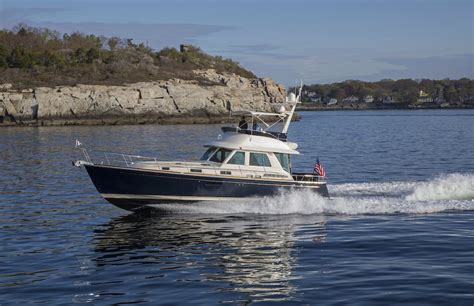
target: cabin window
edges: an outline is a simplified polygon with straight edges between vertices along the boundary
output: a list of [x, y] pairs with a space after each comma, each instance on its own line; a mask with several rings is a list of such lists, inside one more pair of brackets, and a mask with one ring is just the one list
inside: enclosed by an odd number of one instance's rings
[[291, 172], [290, 159], [290, 158], [289, 154], [279, 153], [274, 153], [278, 160], [282, 168], [289, 173]]
[[220, 148], [215, 152], [209, 160], [214, 162], [223, 163], [230, 155], [232, 151], [233, 150], [223, 149], [225, 148]]
[[210, 147], [203, 155], [201, 158], [201, 160], [208, 160], [208, 159], [211, 155], [216, 149], [215, 147]]
[[243, 165], [245, 164], [245, 153], [240, 151], [236, 151], [234, 155], [232, 156], [228, 162], [228, 164]]
[[250, 153], [250, 165], [253, 166], [271, 167], [271, 164], [267, 155], [266, 154], [258, 153]]

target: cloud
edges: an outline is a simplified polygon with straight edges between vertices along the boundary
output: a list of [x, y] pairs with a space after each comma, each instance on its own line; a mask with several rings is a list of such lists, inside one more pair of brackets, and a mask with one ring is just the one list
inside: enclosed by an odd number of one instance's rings
[[270, 76], [278, 81], [288, 85], [294, 84], [295, 80], [303, 80], [308, 83], [325, 82], [336, 80], [340, 80], [341, 76], [345, 76], [354, 73], [366, 75], [376, 73], [384, 69], [395, 69], [399, 68], [398, 66], [373, 60], [377, 55], [368, 50], [360, 48], [318, 48], [278, 46], [267, 44], [258, 45], [240, 46], [221, 50], [239, 61], [246, 67], [254, 71], [258, 72], [259, 75]]
[[340, 52], [310, 52], [300, 55], [289, 52], [281, 59], [276, 56], [268, 56], [267, 52], [250, 52], [235, 53], [234, 57], [238, 59], [244, 66], [265, 76], [270, 76], [279, 82], [288, 85], [293, 85], [296, 80], [302, 79], [306, 83], [325, 83], [338, 82], [350, 79], [355, 79], [369, 81], [377, 81], [383, 79], [400, 79], [404, 78], [421, 79], [425, 78], [434, 79], [442, 79], [446, 78], [457, 79], [464, 77], [474, 78], [474, 54], [468, 54], [421, 57], [383, 57], [378, 54], [369, 52], [365, 53], [348, 48], [341, 50], [344, 54]]
[[240, 56], [244, 55], [247, 57], [262, 58], [266, 59], [283, 60], [300, 60], [311, 57], [306, 55], [297, 54], [298, 52], [286, 49], [285, 46], [279, 46], [274, 44], [264, 43], [259, 44], [239, 45], [231, 45], [221, 48], [212, 51], [221, 54], [235, 55]]
[[229, 50], [233, 52], [241, 52], [245, 53], [249, 52], [254, 53], [259, 53], [277, 50], [282, 48], [280, 46], [272, 45], [274, 44], [264, 43], [259, 43], [261, 44], [240, 45], [230, 45], [228, 49]]

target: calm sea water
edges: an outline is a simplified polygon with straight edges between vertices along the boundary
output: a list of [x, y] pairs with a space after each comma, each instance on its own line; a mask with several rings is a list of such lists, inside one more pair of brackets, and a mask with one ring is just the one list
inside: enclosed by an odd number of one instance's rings
[[301, 156], [293, 161], [295, 169], [311, 171], [317, 155], [327, 170], [332, 199], [328, 200], [309, 193], [290, 193], [263, 199], [259, 205], [240, 203], [204, 203], [197, 205], [167, 205], [164, 210], [133, 214], [114, 207], [100, 198], [84, 170], [73, 167], [70, 162], [80, 157], [73, 149], [75, 139], [79, 138], [85, 145], [99, 149], [178, 159], [198, 157], [203, 152], [202, 144], [215, 138], [220, 131], [217, 125], [11, 128], [0, 128], [0, 304], [176, 304], [330, 304], [377, 305], [386, 304], [443, 305], [473, 305], [474, 299], [474, 111], [470, 110], [414, 111], [305, 112], [302, 120], [291, 125], [290, 137], [300, 145]]

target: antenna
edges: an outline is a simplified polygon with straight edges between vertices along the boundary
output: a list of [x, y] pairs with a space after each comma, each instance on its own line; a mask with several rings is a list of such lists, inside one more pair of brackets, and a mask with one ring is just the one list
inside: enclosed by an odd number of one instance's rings
[[[303, 80], [301, 80], [299, 91], [299, 92], [297, 96], [297, 102], [300, 102], [301, 100], [301, 96], [303, 85]], [[296, 87], [295, 90], [296, 92]]]

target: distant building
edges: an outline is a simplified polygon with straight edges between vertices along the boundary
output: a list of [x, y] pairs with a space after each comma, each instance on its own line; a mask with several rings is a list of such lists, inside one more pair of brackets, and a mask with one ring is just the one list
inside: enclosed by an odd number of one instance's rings
[[180, 52], [183, 52], [181, 53], [189, 51], [191, 49], [192, 45], [186, 44], [181, 44], [180, 47]]
[[372, 95], [368, 95], [364, 97], [363, 100], [365, 103], [373, 103], [374, 101], [374, 97]]
[[422, 90], [420, 90], [419, 95], [418, 99], [417, 97], [417, 102], [420, 103], [431, 103], [433, 102], [433, 98], [428, 94]]
[[382, 101], [382, 103], [387, 104], [397, 103], [396, 99], [391, 96], [385, 96]]
[[427, 97], [430, 95], [422, 90], [420, 90], [419, 93], [419, 97]]
[[347, 103], [355, 103], [359, 102], [359, 98], [355, 96], [350, 96], [345, 98], [340, 102]]
[[321, 102], [321, 97], [315, 92], [310, 92], [306, 91], [306, 96], [310, 102], [315, 102], [313, 103]]
[[419, 97], [417, 100], [418, 103], [431, 103], [433, 102], [433, 98], [429, 97], [422, 97], [424, 98]]
[[474, 95], [466, 95], [463, 97], [459, 99], [466, 102], [469, 102], [474, 101]]

